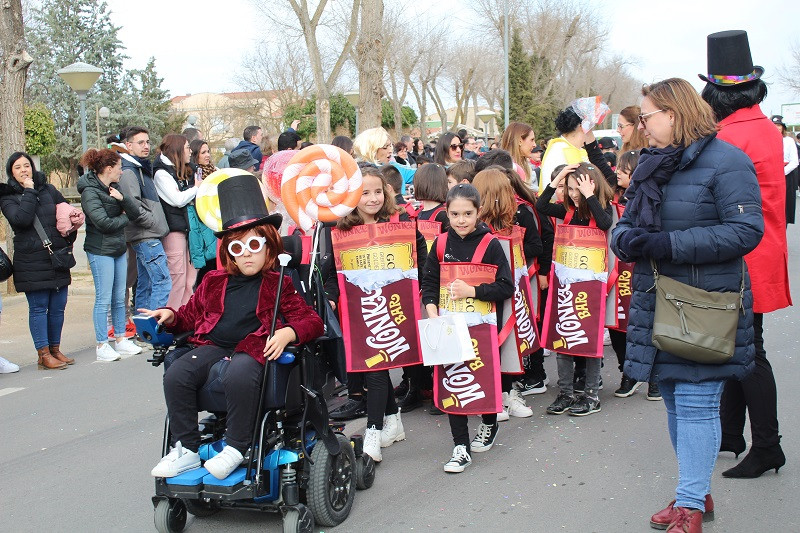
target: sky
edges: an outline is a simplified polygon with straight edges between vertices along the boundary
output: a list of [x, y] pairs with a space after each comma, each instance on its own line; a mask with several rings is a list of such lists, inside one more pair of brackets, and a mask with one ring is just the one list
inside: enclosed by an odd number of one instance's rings
[[[794, 94], [781, 84], [777, 70], [790, 63], [792, 42], [800, 47], [800, 34], [797, 30], [800, 12], [796, 3], [785, 0], [726, 0], [673, 0], [668, 3], [639, 0], [590, 0], [599, 5], [611, 28], [608, 46], [609, 53], [622, 53], [636, 58], [638, 63], [629, 69], [633, 75], [647, 83], [670, 77], [681, 77], [690, 81], [699, 91], [704, 84], [696, 75], [706, 71], [706, 37], [709, 33], [733, 29], [747, 29], [754, 63], [765, 68], [764, 80], [769, 84], [769, 95], [761, 107], [766, 115], [780, 114], [782, 104], [800, 102], [800, 94]], [[143, 68], [149, 56], [155, 56], [157, 69], [172, 96], [204, 92], [241, 91], [236, 75], [248, 50], [275, 35], [276, 30], [254, 5], [253, 0], [195, 0], [191, 3], [144, 0], [138, 2], [107, 0], [115, 24], [121, 27], [119, 37], [127, 48], [126, 68]], [[481, 24], [466, 8], [467, 0], [418, 0], [409, 8], [419, 12], [419, 16], [449, 17], [449, 32], [470, 24]], [[415, 108], [413, 98], [409, 98], [408, 104]], [[394, 0], [384, 0], [387, 6]]]

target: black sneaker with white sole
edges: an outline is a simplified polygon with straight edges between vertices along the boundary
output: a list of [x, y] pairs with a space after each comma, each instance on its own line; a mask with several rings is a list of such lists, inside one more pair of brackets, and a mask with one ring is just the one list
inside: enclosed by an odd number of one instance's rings
[[640, 383], [624, 375], [623, 375], [620, 386], [614, 393], [615, 397], [625, 398], [629, 397], [635, 393], [637, 389], [640, 385]]
[[658, 401], [662, 400], [662, 398], [658, 384], [654, 380], [648, 384], [647, 400]]
[[534, 377], [525, 376], [514, 384], [516, 389], [524, 396], [536, 394], [541, 394], [547, 392], [547, 387], [545, 381]]
[[470, 447], [473, 453], [485, 452], [491, 449], [495, 441], [499, 427], [498, 423], [491, 425], [481, 423], [479, 427], [476, 435], [472, 441]]
[[564, 393], [559, 393], [556, 399], [545, 411], [549, 414], [553, 414], [558, 415], [562, 414], [568, 410], [576, 401], [575, 397]]
[[579, 398], [577, 400], [573, 406], [569, 408], [569, 415], [574, 416], [586, 416], [600, 411], [601, 410], [599, 397], [592, 397], [584, 394]]
[[471, 464], [471, 457], [465, 445], [458, 445], [454, 447], [451, 459], [444, 465], [444, 471], [450, 473], [459, 473], [464, 471], [466, 467]]

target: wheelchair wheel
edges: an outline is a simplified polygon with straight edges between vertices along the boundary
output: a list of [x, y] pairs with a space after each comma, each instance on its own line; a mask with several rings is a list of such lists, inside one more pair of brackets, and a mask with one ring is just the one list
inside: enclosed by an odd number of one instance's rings
[[352, 507], [355, 495], [356, 471], [354, 451], [347, 438], [342, 435], [337, 435], [342, 451], [337, 455], [331, 455], [321, 441], [317, 442], [312, 452], [312, 459], [314, 463], [311, 467], [308, 489], [306, 493], [308, 504], [314, 516], [316, 523], [323, 526], [337, 526], [347, 518]]
[[361, 490], [368, 489], [373, 485], [375, 477], [375, 467], [376, 465], [372, 457], [367, 454], [364, 454], [357, 458], [355, 463], [356, 485], [357, 489]]
[[179, 533], [183, 531], [185, 527], [187, 519], [187, 510], [182, 500], [170, 498], [171, 499], [163, 499], [159, 501], [155, 508], [154, 517], [155, 528], [160, 533]]
[[221, 507], [215, 502], [211, 501], [207, 502], [202, 500], [185, 499], [183, 500], [188, 512], [197, 517], [201, 518], [211, 516], [219, 512]]
[[313, 533], [315, 524], [313, 515], [306, 506], [299, 504], [294, 508], [288, 509], [283, 518], [283, 533]]

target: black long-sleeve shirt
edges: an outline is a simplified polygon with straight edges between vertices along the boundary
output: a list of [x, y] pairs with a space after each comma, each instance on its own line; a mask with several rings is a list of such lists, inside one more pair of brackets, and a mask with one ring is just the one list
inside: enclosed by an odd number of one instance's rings
[[[562, 203], [549, 203], [556, 190], [549, 183], [537, 200], [536, 207], [539, 212], [545, 215], [560, 219], [564, 219], [567, 214], [566, 206]], [[592, 216], [595, 220], [598, 228], [605, 231], [611, 228], [613, 223], [612, 208], [611, 204], [603, 208], [596, 196], [592, 195], [586, 201]], [[590, 219], [581, 219], [576, 212], [569, 224], [572, 225], [589, 226]]]
[[526, 204], [519, 204], [514, 217], [514, 224], [520, 226], [525, 229], [523, 244], [524, 253], [526, 260], [530, 262], [535, 258], [539, 258], [543, 251], [543, 246], [536, 218], [530, 207]]

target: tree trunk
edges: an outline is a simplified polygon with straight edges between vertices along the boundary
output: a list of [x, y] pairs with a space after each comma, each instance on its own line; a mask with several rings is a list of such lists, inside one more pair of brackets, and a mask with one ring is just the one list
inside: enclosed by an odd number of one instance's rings
[[448, 119], [447, 114], [447, 110], [439, 96], [438, 91], [434, 83], [429, 88], [429, 93], [432, 98], [434, 102], [434, 105], [440, 118], [441, 126], [441, 134], [445, 133], [448, 129], [447, 125]]
[[383, 82], [384, 50], [382, 32], [382, 23], [384, 7], [383, 0], [362, 0], [361, 5], [360, 35], [356, 46], [357, 62], [359, 66], [359, 126], [362, 131], [381, 126], [381, 99], [383, 95]]
[[[0, 157], [3, 162], [14, 152], [25, 149], [24, 118], [24, 90], [29, 66], [33, 60], [26, 48], [21, 0], [4, 0], [0, 7], [0, 50], [3, 54], [0, 58], [0, 100], [3, 106], [3, 111], [0, 115]], [[7, 252], [13, 258], [13, 233], [7, 221], [5, 221]], [[15, 291], [12, 277], [8, 282], [8, 293], [14, 295]]]

